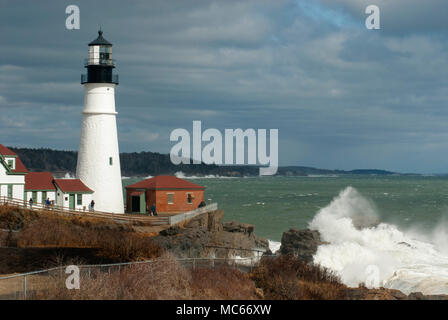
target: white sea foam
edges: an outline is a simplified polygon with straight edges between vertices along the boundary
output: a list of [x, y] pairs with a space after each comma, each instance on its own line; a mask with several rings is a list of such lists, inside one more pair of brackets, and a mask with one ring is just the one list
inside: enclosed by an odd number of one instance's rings
[[321, 175], [315, 174], [310, 174], [305, 177], [312, 178], [338, 178], [339, 176], [334, 174], [324, 175], [326, 174]]
[[280, 248], [281, 244], [281, 242], [270, 240], [268, 238], [269, 249], [270, 249], [272, 253], [276, 253]]
[[320, 246], [314, 257], [315, 262], [336, 272], [347, 286], [357, 287], [361, 282], [371, 286], [382, 286], [401, 290], [405, 293], [420, 292], [427, 294], [448, 294], [448, 250], [446, 246], [448, 238], [447, 228], [440, 227], [430, 235], [422, 234], [415, 230], [411, 232], [399, 230], [396, 226], [384, 223], [376, 224], [378, 218], [377, 211], [373, 203], [362, 196], [353, 187], [348, 187], [339, 194], [329, 205], [318, 212], [310, 224], [310, 228], [317, 230], [321, 233], [322, 239], [330, 244]]
[[231, 179], [235, 177], [222, 176], [216, 175], [194, 176], [187, 176], [181, 171], [179, 171], [175, 173], [175, 175], [176, 177], [184, 179]]

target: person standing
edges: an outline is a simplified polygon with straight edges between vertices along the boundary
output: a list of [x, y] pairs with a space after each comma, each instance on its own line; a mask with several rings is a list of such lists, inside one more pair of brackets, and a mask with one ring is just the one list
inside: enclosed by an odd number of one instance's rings
[[93, 211], [94, 211], [94, 209], [95, 203], [93, 199], [90, 204], [90, 210]]
[[157, 216], [156, 209], [156, 207], [154, 203], [151, 208], [151, 211], [153, 216]]
[[33, 203], [33, 198], [30, 198], [29, 203], [30, 209], [32, 209]]

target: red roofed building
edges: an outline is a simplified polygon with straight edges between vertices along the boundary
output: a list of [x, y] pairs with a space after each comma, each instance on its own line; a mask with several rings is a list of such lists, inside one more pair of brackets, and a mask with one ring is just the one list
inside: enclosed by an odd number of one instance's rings
[[173, 176], [158, 176], [144, 180], [126, 187], [126, 208], [128, 213], [145, 213], [149, 212], [154, 204], [158, 213], [177, 213], [190, 211], [198, 208], [199, 204], [204, 201], [204, 193], [205, 187], [193, 183]]
[[0, 144], [0, 197], [6, 197], [10, 198], [23, 199], [24, 195], [25, 176], [28, 171], [22, 162], [14, 152], [4, 146]]
[[56, 188], [53, 182], [54, 178], [50, 172], [28, 172], [25, 177], [25, 191], [24, 200], [33, 199], [33, 203], [45, 203], [48, 198], [51, 201], [56, 201]]
[[93, 191], [86, 186], [81, 180], [77, 179], [54, 179], [54, 184], [57, 189], [57, 193], [56, 202], [58, 206], [67, 207], [71, 209], [76, 209], [87, 210], [92, 200]]
[[9, 200], [6, 198], [11, 198], [17, 200], [23, 200], [28, 202], [32, 199], [32, 204], [46, 204], [46, 200], [49, 199], [50, 203], [65, 208], [87, 210], [93, 198], [93, 191], [89, 188], [79, 179], [54, 179], [50, 172], [29, 172], [15, 152], [0, 144], [0, 200]]

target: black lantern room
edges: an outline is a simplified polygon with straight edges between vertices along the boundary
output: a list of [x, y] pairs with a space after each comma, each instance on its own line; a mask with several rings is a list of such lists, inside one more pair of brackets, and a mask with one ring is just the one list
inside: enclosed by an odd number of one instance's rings
[[102, 37], [103, 32], [99, 29], [97, 39], [88, 44], [89, 50], [88, 57], [85, 61], [85, 66], [87, 69], [87, 75], [83, 74], [81, 77], [81, 84], [88, 83], [109, 83], [118, 84], [118, 75], [113, 75], [113, 70], [115, 67], [115, 60], [112, 59], [112, 44]]

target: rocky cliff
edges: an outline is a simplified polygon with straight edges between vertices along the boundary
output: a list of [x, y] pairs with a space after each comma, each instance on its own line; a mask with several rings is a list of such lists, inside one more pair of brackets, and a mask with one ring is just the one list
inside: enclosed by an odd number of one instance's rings
[[165, 248], [179, 257], [206, 257], [210, 256], [221, 257], [239, 256], [244, 257], [252, 256], [254, 253], [253, 249], [265, 251], [269, 249], [267, 240], [256, 236], [254, 232], [255, 228], [253, 225], [234, 222], [223, 223], [223, 210], [218, 210], [212, 212], [206, 213], [187, 222], [180, 226], [174, 226], [160, 232], [159, 235], [153, 238], [155, 242]]

